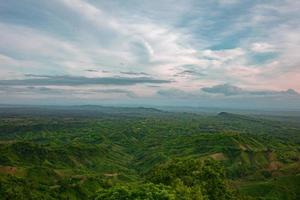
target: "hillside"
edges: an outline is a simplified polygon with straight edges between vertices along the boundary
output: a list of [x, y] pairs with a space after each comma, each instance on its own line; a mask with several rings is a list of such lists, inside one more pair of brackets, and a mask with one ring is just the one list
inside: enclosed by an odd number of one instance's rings
[[[207, 163], [219, 174], [217, 178], [223, 177], [220, 170], [224, 168], [224, 174], [226, 185], [237, 194], [238, 198], [295, 199], [299, 197], [300, 149], [300, 128], [289, 122], [276, 121], [223, 112], [215, 116], [211, 116], [183, 113], [164, 112], [156, 109], [138, 108], [100, 108], [87, 118], [92, 111], [90, 107], [71, 110], [58, 108], [47, 116], [47, 110], [40, 112], [39, 108], [34, 108], [32, 113], [29, 108], [12, 111], [3, 109], [0, 121], [0, 192], [8, 199], [16, 199], [22, 196], [31, 199], [38, 198], [42, 195], [47, 199], [95, 199], [97, 195], [112, 191], [119, 190], [118, 185], [125, 184], [126, 191], [130, 191], [130, 195], [141, 192], [134, 190], [156, 191], [167, 190], [169, 195], [166, 199], [176, 197], [179, 191], [174, 191], [167, 187], [177, 188], [179, 183], [175, 182], [153, 181], [158, 180], [155, 174], [171, 163], [173, 168], [183, 161], [188, 169], [195, 168], [188, 163], [205, 163], [209, 160], [214, 160], [218, 165]], [[171, 177], [182, 181], [184, 191], [196, 191], [195, 186], [201, 188], [203, 198], [213, 199], [211, 192], [202, 185], [208, 180], [201, 176], [194, 186], [188, 185], [183, 177], [177, 173]], [[133, 185], [145, 181], [145, 185], [138, 187]], [[202, 168], [195, 170], [206, 171], [206, 164]], [[183, 167], [177, 170], [182, 173]], [[190, 176], [188, 172], [185, 176]], [[287, 189], [286, 181], [289, 185]]]

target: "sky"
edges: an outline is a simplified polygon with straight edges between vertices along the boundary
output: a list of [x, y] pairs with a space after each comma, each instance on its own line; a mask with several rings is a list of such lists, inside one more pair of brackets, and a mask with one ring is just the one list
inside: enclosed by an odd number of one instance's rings
[[210, 0], [204, 1], [192, 0], [66, 0], [0, 0], [0, 104], [22, 104], [69, 105], [78, 104], [149, 105], [217, 107], [300, 109], [300, 1], [290, 0]]

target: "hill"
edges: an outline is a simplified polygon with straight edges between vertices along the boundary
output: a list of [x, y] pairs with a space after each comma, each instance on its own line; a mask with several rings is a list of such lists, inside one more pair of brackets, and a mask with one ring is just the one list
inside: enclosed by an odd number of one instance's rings
[[[166, 198], [173, 199], [180, 194], [192, 198], [192, 194], [199, 190], [203, 198], [213, 199], [211, 191], [206, 190], [203, 184], [208, 180], [202, 176], [194, 180], [187, 169], [194, 169], [194, 164], [199, 162], [202, 167], [198, 171], [206, 170], [206, 165], [215, 170], [218, 175], [215, 183], [224, 184], [224, 191], [236, 191], [230, 194], [231, 198], [258, 198], [297, 199], [299, 192], [297, 188], [299, 181], [298, 175], [300, 171], [300, 128], [287, 121], [277, 121], [224, 112], [214, 116], [209, 116], [185, 113], [164, 112], [156, 109], [138, 108], [96, 108], [87, 106], [74, 109], [62, 109], [52, 110], [49, 115], [47, 110], [23, 108], [12, 111], [2, 110], [0, 121], [0, 193], [11, 199], [16, 199], [22, 197], [29, 198], [45, 196], [45, 199], [95, 199], [111, 192], [122, 191], [130, 196], [138, 194], [142, 191], [155, 192], [167, 191]], [[149, 178], [169, 165], [175, 169], [179, 162], [183, 164], [175, 174], [171, 175], [170, 182], [158, 181], [157, 177]], [[187, 177], [193, 181], [193, 185], [186, 181]], [[290, 179], [288, 191], [285, 184]], [[217, 164], [206, 162], [213, 159]], [[180, 175], [184, 171], [188, 171], [184, 176]], [[146, 185], [137, 186], [141, 182]], [[269, 188], [261, 191], [261, 187]], [[186, 192], [181, 194], [178, 190]], [[123, 185], [120, 190], [119, 184]], [[88, 115], [94, 111], [93, 115]]]

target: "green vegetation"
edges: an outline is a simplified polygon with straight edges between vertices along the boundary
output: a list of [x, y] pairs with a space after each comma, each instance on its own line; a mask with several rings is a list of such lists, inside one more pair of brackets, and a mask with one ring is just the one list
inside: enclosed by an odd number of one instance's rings
[[271, 119], [225, 113], [221, 113], [216, 116], [203, 116], [194, 114], [165, 112], [154, 109], [138, 108], [108, 108], [100, 107], [94, 108], [89, 106], [75, 109], [45, 109], [29, 108], [13, 111], [2, 109], [0, 120], [0, 199], [124, 199], [197, 199], [201, 200], [260, 199], [291, 200], [300, 198], [300, 126], [293, 120]]

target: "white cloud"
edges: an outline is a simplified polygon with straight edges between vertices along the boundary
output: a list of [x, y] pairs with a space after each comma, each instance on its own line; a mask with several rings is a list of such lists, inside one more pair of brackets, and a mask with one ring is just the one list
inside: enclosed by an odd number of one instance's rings
[[276, 51], [275, 47], [272, 45], [268, 43], [263, 42], [261, 43], [256, 42], [258, 43], [253, 43], [251, 46], [251, 50], [254, 52], [261, 53], [265, 53], [272, 52]]
[[[50, 32], [47, 26], [56, 22], [55, 9], [47, 11], [49, 15], [49, 22], [41, 26], [31, 23], [12, 23], [8, 20], [1, 20], [0, 14], [0, 77], [7, 77], [13, 79], [23, 73], [82, 76], [88, 77], [109, 76], [119, 75], [121, 71], [143, 72], [161, 79], [171, 79], [175, 81], [164, 85], [165, 89], [187, 89], [194, 90], [202, 86], [227, 82], [248, 87], [253, 87], [284, 90], [288, 88], [300, 89], [298, 83], [300, 60], [298, 54], [300, 50], [300, 43], [299, 39], [300, 29], [298, 20], [299, 15], [296, 11], [300, 4], [294, 1], [275, 1], [273, 5], [262, 2], [254, 2], [246, 9], [236, 0], [218, 0], [212, 2], [186, 1], [142, 1], [116, 1], [102, 2], [78, 0], [57, 0], [50, 3], [58, 8], [60, 16], [58, 21], [71, 26], [73, 31], [64, 35], [64, 28]], [[276, 56], [266, 63], [250, 63], [249, 56], [276, 52]], [[185, 70], [188, 65], [193, 66], [198, 75], [192, 76], [173, 76]], [[140, 87], [138, 93], [151, 96], [155, 91], [146, 87]], [[227, 13], [230, 6], [236, 6], [235, 12]], [[86, 71], [86, 69], [96, 69], [93, 73]], [[64, 19], [60, 12], [68, 13]], [[230, 47], [225, 47], [229, 40]], [[197, 76], [204, 73], [206, 76]], [[284, 76], [289, 77], [284, 81]], [[103, 74], [103, 71], [111, 71]]]
[[237, 59], [244, 55], [245, 55], [245, 51], [243, 49], [239, 48], [234, 48], [236, 49], [217, 50], [213, 51], [214, 50], [204, 50], [202, 53], [203, 56], [208, 58], [210, 59], [214, 59], [219, 60], [225, 62], [225, 61]]
[[218, 3], [224, 5], [228, 5], [235, 4], [239, 2], [238, 0], [217, 0]]

